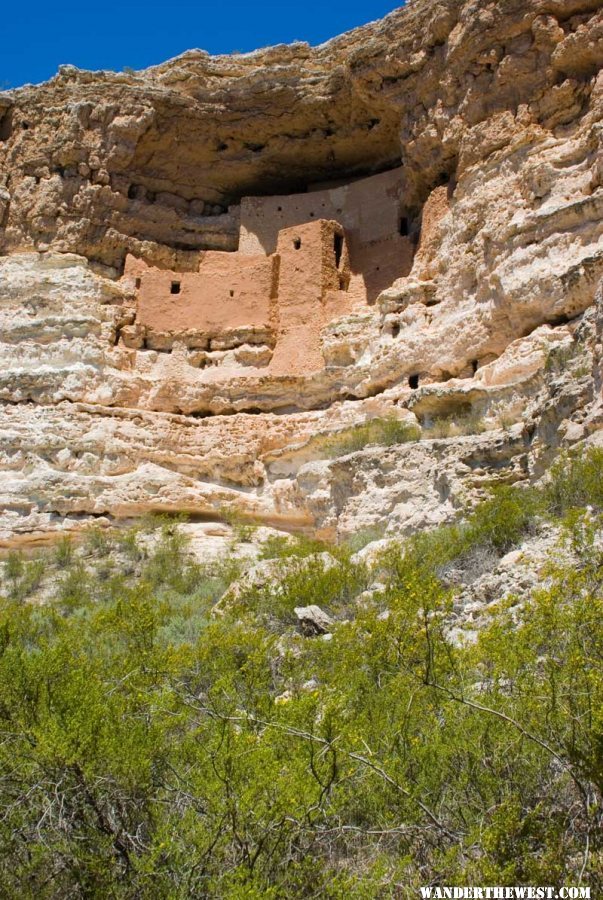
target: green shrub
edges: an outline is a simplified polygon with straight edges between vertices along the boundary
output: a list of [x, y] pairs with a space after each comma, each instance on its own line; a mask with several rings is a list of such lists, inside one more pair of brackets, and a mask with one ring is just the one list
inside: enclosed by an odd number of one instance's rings
[[4, 565], [4, 570], [5, 578], [11, 583], [11, 590], [13, 593], [16, 591], [18, 584], [24, 573], [25, 567], [24, 561], [22, 553], [15, 551], [10, 551]]
[[74, 548], [72, 538], [68, 535], [67, 535], [60, 538], [55, 549], [54, 560], [59, 568], [66, 568], [70, 566], [74, 559]]
[[23, 601], [33, 593], [40, 585], [42, 578], [47, 567], [45, 560], [41, 558], [25, 561], [22, 552], [10, 551], [5, 564], [5, 577], [8, 582], [8, 597], [14, 600]]
[[503, 485], [494, 489], [488, 499], [479, 504], [467, 519], [467, 528], [465, 534], [465, 540], [468, 545], [491, 545], [499, 552], [504, 553], [522, 540], [534, 523], [537, 516], [543, 512], [543, 504], [540, 492], [528, 487], [516, 487]]
[[97, 526], [88, 530], [86, 537], [86, 542], [91, 552], [100, 557], [106, 557], [112, 549], [113, 544], [108, 530]]
[[556, 515], [562, 515], [569, 509], [591, 505], [599, 510], [603, 509], [603, 448], [578, 449], [560, 458], [551, 468], [550, 480], [544, 490], [544, 497], [550, 511]]
[[320, 555], [292, 556], [283, 557], [283, 567], [281, 575], [271, 583], [262, 588], [253, 587], [243, 592], [233, 607], [237, 609], [248, 608], [265, 623], [271, 623], [271, 627], [279, 627], [283, 623], [295, 623], [294, 606], [320, 605], [327, 613], [336, 614], [345, 609], [357, 594], [367, 586], [367, 571], [362, 565], [351, 565], [347, 553], [327, 562]]
[[431, 578], [434, 573], [443, 577], [452, 563], [469, 577], [478, 574], [490, 564], [494, 564], [495, 558], [505, 553], [520, 542], [535, 525], [545, 509], [540, 492], [532, 488], [504, 486], [493, 488], [489, 497], [477, 505], [473, 511], [461, 521], [417, 534], [400, 546], [391, 548], [384, 556], [385, 569], [395, 573], [398, 579], [404, 580], [406, 573], [422, 572], [425, 578]]
[[[0, 873], [3, 897], [24, 897], [278, 898], [315, 897], [361, 900], [414, 896], [426, 884], [586, 884], [597, 897], [603, 888], [603, 842], [599, 820], [603, 806], [603, 556], [598, 546], [599, 518], [576, 505], [598, 498], [596, 451], [562, 459], [547, 491], [502, 486], [457, 523], [415, 536], [385, 555], [378, 573], [351, 564], [349, 548], [333, 548], [329, 565], [316, 554], [326, 548], [303, 538], [273, 544], [283, 555], [271, 582], [244, 592], [235, 603], [212, 616], [211, 606], [245, 564], [231, 558], [203, 567], [191, 561], [179, 531], [164, 523], [147, 560], [130, 575], [106, 578], [107, 560], [76, 560], [60, 574], [56, 599], [42, 606], [5, 597], [0, 605]], [[473, 644], [450, 640], [452, 597], [436, 574], [445, 561], [466, 560], [477, 546], [503, 553], [544, 515], [561, 514], [579, 564], [552, 566], [546, 583], [524, 604], [494, 604]], [[297, 634], [294, 606], [316, 603], [336, 618], [329, 641]], [[358, 595], [378, 576], [387, 583], [374, 602]], [[21, 590], [31, 564], [18, 560], [10, 580]], [[558, 494], [561, 477], [572, 487]]]
[[18, 593], [21, 599], [25, 599], [38, 589], [41, 584], [44, 575], [47, 569], [47, 564], [44, 558], [31, 559], [26, 564], [22, 579], [20, 584]]
[[383, 539], [385, 536], [385, 526], [381, 525], [377, 525], [364, 528], [347, 538], [344, 545], [351, 554], [357, 553], [369, 544]]
[[317, 539], [302, 535], [280, 536], [271, 536], [261, 544], [260, 559], [286, 559], [295, 557], [302, 559], [312, 555], [326, 551], [332, 552], [335, 548], [331, 545]]
[[143, 576], [154, 588], [164, 585], [169, 585], [177, 590], [186, 576], [187, 565], [186, 554], [188, 539], [177, 527], [170, 525], [163, 525], [161, 529], [160, 538], [158, 542], [154, 547], [143, 569]]
[[117, 532], [116, 541], [118, 550], [125, 555], [127, 559], [134, 563], [139, 562], [145, 558], [145, 552], [139, 541], [140, 528], [134, 527]]
[[84, 605], [89, 600], [88, 577], [85, 567], [81, 561], [77, 560], [74, 564], [70, 563], [60, 567], [66, 570], [58, 580], [56, 588], [56, 596], [65, 610], [72, 610]]

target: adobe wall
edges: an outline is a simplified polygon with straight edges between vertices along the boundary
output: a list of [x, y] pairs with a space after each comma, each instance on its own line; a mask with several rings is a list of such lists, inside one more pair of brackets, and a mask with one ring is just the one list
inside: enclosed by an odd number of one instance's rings
[[400, 168], [335, 187], [286, 196], [248, 197], [242, 199], [239, 250], [241, 254], [251, 255], [263, 252], [269, 254], [275, 252], [280, 230], [309, 222], [313, 219], [335, 220], [343, 226], [354, 243], [364, 244], [383, 240], [399, 234], [402, 197], [402, 181]]
[[[158, 269], [148, 266], [141, 260], [128, 255], [124, 275], [134, 279], [137, 286], [137, 323], [149, 332], [176, 333], [189, 331], [213, 334], [239, 328], [268, 328], [271, 322], [272, 302], [276, 295], [277, 261], [274, 257], [258, 256], [243, 256], [236, 253], [208, 251], [200, 255], [199, 272], [179, 272]], [[172, 284], [179, 285], [178, 293], [173, 293]]]
[[[321, 220], [280, 230], [275, 251], [279, 258], [278, 317], [278, 335], [270, 370], [276, 374], [305, 374], [324, 367], [320, 344], [320, 331], [328, 321], [326, 301], [329, 292], [337, 291], [347, 303], [347, 293], [339, 290], [340, 286], [346, 286], [349, 279], [349, 264], [343, 229], [337, 222]], [[335, 242], [336, 235], [339, 241], [339, 249]]]

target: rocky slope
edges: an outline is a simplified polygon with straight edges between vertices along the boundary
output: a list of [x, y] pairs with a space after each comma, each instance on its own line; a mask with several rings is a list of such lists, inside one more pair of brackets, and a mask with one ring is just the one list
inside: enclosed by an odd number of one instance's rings
[[[315, 49], [299, 44], [215, 59], [198, 50], [141, 73], [89, 73], [65, 66], [51, 82], [0, 95], [0, 466], [0, 546], [31, 545], [97, 521], [113, 524], [153, 510], [188, 512], [199, 523], [236, 514], [283, 529], [304, 529], [332, 539], [375, 527], [396, 535], [446, 520], [494, 480], [538, 479], [559, 447], [598, 439], [601, 422], [601, 307], [595, 301], [603, 269], [603, 13], [600, 0], [466, 0], [411, 0], [405, 9]], [[133, 320], [135, 297], [121, 270], [128, 250], [159, 266], [186, 268], [199, 248], [235, 249], [241, 196], [299, 191], [309, 184], [374, 172], [402, 164], [409, 226], [417, 245], [411, 273], [388, 288], [364, 312], [332, 321], [320, 335], [325, 368], [310, 375], [270, 375], [224, 347], [210, 366], [200, 370], [193, 351], [176, 344], [170, 353], [124, 346], [119, 330]], [[421, 439], [334, 455], [329, 437], [374, 417], [393, 417], [422, 428]]]

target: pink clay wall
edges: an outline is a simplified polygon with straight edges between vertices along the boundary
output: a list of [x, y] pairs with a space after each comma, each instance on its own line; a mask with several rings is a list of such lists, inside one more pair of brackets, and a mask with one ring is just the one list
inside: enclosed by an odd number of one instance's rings
[[[201, 255], [199, 271], [179, 273], [168, 270], [159, 270], [129, 256], [126, 262], [125, 275], [139, 279], [137, 322], [148, 330], [158, 332], [176, 332], [195, 331], [213, 333], [243, 327], [268, 327], [271, 321], [272, 303], [276, 293], [277, 261], [275, 257], [257, 256], [242, 257], [238, 254], [218, 251], [209, 251]], [[180, 282], [180, 293], [172, 294], [170, 290], [172, 282]]]
[[346, 275], [347, 257], [344, 246], [338, 271], [335, 262], [334, 237], [336, 233], [343, 236], [343, 230], [336, 222], [318, 221], [282, 230], [278, 235], [277, 254], [280, 258], [278, 300], [278, 333], [276, 346], [270, 368], [276, 374], [300, 374], [318, 370], [324, 365], [320, 344], [320, 330], [325, 324], [325, 300], [328, 292], [337, 290], [339, 283], [339, 274]]

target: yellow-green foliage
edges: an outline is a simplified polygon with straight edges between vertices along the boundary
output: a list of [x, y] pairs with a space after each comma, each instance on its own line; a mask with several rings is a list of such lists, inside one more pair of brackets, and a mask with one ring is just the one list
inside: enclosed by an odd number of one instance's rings
[[67, 535], [61, 538], [60, 539], [56, 547], [54, 556], [56, 564], [61, 568], [66, 568], [73, 562], [73, 543], [71, 537]]
[[[62, 571], [56, 598], [42, 607], [23, 601], [20, 588], [29, 564], [14, 556], [6, 563], [0, 615], [0, 880], [2, 897], [177, 898], [413, 898], [423, 884], [588, 884], [594, 897], [603, 889], [601, 806], [603, 798], [603, 558], [598, 546], [601, 459], [592, 454], [560, 463], [548, 491], [501, 489], [459, 524], [413, 540], [381, 562], [380, 578], [386, 586], [374, 601], [358, 600], [371, 578], [364, 568], [353, 565], [346, 550], [321, 558], [322, 547], [298, 542], [296, 555], [284, 550], [281, 575], [264, 588], [252, 588], [214, 617], [210, 609], [240, 569], [232, 562], [205, 568], [190, 562], [179, 532], [164, 524], [155, 550], [146, 558], [136, 550], [137, 571], [126, 578], [112, 555], [72, 560]], [[579, 565], [552, 569], [548, 583], [526, 604], [500, 603], [474, 644], [459, 646], [448, 637], [451, 597], [436, 575], [439, 566], [483, 544], [502, 554], [540, 519], [561, 514]], [[337, 620], [330, 640], [296, 636], [293, 606], [318, 603]], [[556, 482], [573, 485], [568, 494]]]
[[4, 575], [8, 596], [15, 600], [24, 600], [38, 587], [41, 581], [45, 566], [42, 559], [26, 561], [21, 553], [12, 550], [8, 555], [4, 567]]
[[325, 440], [321, 439], [321, 443], [329, 457], [339, 457], [358, 451], [368, 446], [375, 445], [389, 446], [419, 440], [421, 432], [418, 426], [403, 422], [393, 417], [377, 417], [333, 435]]
[[465, 412], [457, 415], [439, 416], [434, 418], [428, 426], [424, 428], [423, 436], [426, 438], [444, 438], [474, 434], [478, 434], [484, 432], [486, 427], [483, 417], [477, 412]]
[[552, 467], [550, 482], [545, 492], [547, 503], [553, 512], [560, 514], [572, 508], [584, 506], [589, 504], [599, 508], [603, 508], [603, 448], [592, 448], [586, 454], [582, 451], [575, 451], [567, 456], [563, 457]]

